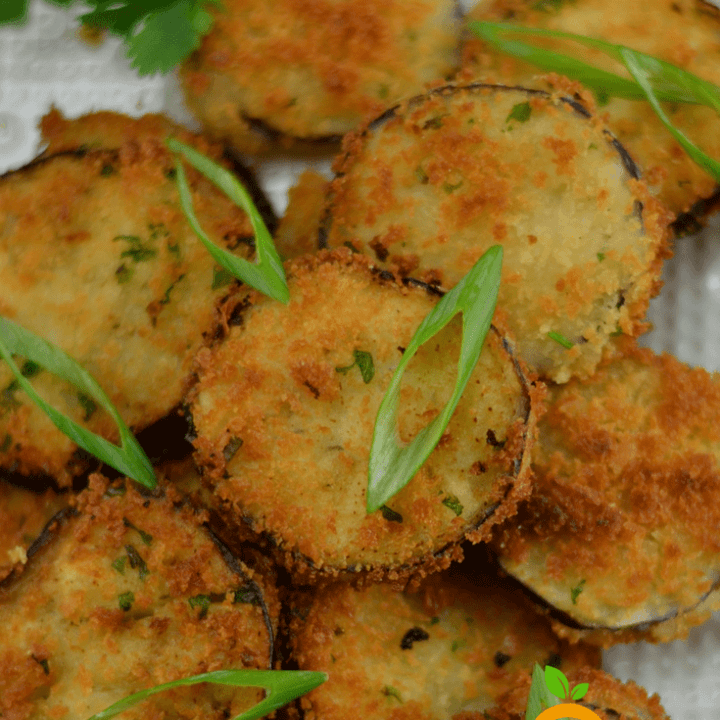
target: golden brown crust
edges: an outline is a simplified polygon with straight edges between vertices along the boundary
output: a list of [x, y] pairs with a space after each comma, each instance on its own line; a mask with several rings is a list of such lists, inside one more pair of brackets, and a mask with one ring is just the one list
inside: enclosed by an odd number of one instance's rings
[[473, 559], [469, 564], [456, 566], [425, 581], [417, 593], [404, 593], [385, 585], [375, 585], [359, 591], [345, 584], [334, 584], [315, 594], [308, 607], [300, 597], [290, 602], [294, 617], [292, 636], [293, 655], [301, 668], [328, 671], [329, 681], [301, 700], [306, 717], [341, 720], [356, 713], [367, 720], [414, 718], [425, 720], [445, 720], [461, 710], [483, 710], [492, 706], [498, 697], [521, 682], [534, 663], [559, 662], [566, 673], [588, 664], [599, 666], [600, 652], [591, 646], [561, 642], [551, 632], [549, 622], [537, 614], [515, 587]]
[[[62, 348], [95, 377], [131, 427], [139, 430], [167, 414], [181, 399], [191, 379], [193, 357], [213, 323], [215, 301], [227, 291], [216, 279], [215, 263], [189, 227], [181, 210], [174, 179], [174, 161], [163, 140], [171, 132], [216, 157], [221, 151], [157, 115], [135, 120], [108, 112], [66, 122], [55, 110], [44, 121], [43, 127], [53, 152], [0, 179], [0, 283], [3, 288], [0, 313]], [[8, 368], [0, 366], [0, 439], [0, 466], [26, 473], [52, 474], [63, 487], [82, 466], [73, 455], [76, 446], [18, 389]], [[191, 168], [188, 172], [196, 213], [209, 236], [248, 257], [253, 233], [247, 215]], [[33, 379], [34, 386], [53, 406], [110, 440], [118, 433], [110, 417], [68, 385], [41, 370]], [[85, 137], [91, 149], [77, 150], [80, 139]]]
[[330, 248], [348, 244], [377, 258], [378, 265], [450, 288], [457, 283], [492, 244], [504, 247], [503, 271], [496, 316], [514, 336], [520, 356], [534, 371], [557, 382], [590, 375], [618, 331], [635, 336], [643, 330], [649, 296], [657, 292], [662, 261], [668, 254], [666, 227], [671, 218], [636, 177], [633, 163], [596, 117], [575, 102], [529, 89], [480, 85], [445, 87], [411, 100], [346, 138], [343, 155], [336, 162], [323, 231]]
[[[720, 578], [715, 528], [720, 521], [720, 379], [699, 368], [690, 369], [672, 357], [633, 347], [628, 341], [618, 359], [604, 364], [588, 384], [574, 382], [551, 389], [547, 412], [539, 423], [539, 441], [533, 454], [534, 488], [530, 499], [513, 522], [500, 529], [494, 541], [504, 567], [565, 616], [566, 625], [602, 631], [574, 634], [605, 644], [637, 637], [666, 641], [671, 630], [683, 636], [692, 623], [703, 617], [703, 607], [689, 614], [708, 595]], [[668, 627], [662, 621], [688, 612], [687, 618]], [[617, 635], [603, 630], [627, 630]]]
[[[656, 56], [713, 83], [720, 84], [720, 16], [701, 0], [655, 1], [641, 3], [618, 3], [610, 14], [602, 0], [581, 0], [577, 2], [564, 2], [549, 10], [532, 9], [540, 4], [526, 0], [494, 0], [479, 3], [470, 13], [470, 18], [477, 20], [510, 20], [519, 24], [565, 31], [604, 39]], [[696, 201], [716, 194], [717, 183], [692, 161], [661, 123], [648, 103], [612, 98], [600, 110], [607, 125], [639, 163], [645, 179], [664, 205], [676, 215], [689, 210]], [[464, 77], [536, 87], [558, 87], [558, 76], [542, 76], [542, 70], [505, 55], [500, 55], [474, 37], [464, 46]], [[679, 105], [673, 109], [672, 121], [712, 157], [720, 156], [720, 138], [706, 130], [714, 120], [711, 108], [694, 105]], [[598, 52], [585, 48], [583, 60], [620, 75], [625, 75], [624, 67]], [[557, 48], [566, 53], [568, 48]]]
[[[78, 515], [61, 522], [45, 546], [32, 557], [24, 573], [0, 589], [0, 619], [7, 634], [0, 660], [1, 678], [13, 678], [14, 691], [0, 695], [0, 713], [18, 720], [60, 717], [86, 717], [133, 692], [182, 677], [220, 669], [249, 667], [268, 668], [271, 662], [273, 629], [278, 613], [276, 593], [234, 559], [231, 567], [201, 524], [204, 516], [176, 503], [175, 493], [168, 487], [164, 497], [139, 495], [130, 484], [109, 486], [104, 478], [92, 475], [89, 489], [77, 498]], [[260, 694], [255, 688], [236, 692], [202, 686], [166, 692], [128, 712], [128, 717], [146, 720], [167, 714], [180, 718], [208, 717], [215, 720], [234, 715], [256, 702]]]
[[422, 90], [428, 83], [440, 80], [455, 70], [458, 40], [457, 5], [453, 0], [365, 0], [361, 3], [344, 0], [281, 0], [270, 5], [252, 0], [228, 0], [220, 10], [214, 10], [215, 24], [198, 51], [184, 64], [181, 75], [187, 102], [210, 134], [245, 152], [256, 153], [299, 145], [308, 151], [316, 141], [338, 141], [341, 136], [359, 124], [365, 116], [374, 115], [399, 98]]
[[[368, 258], [344, 249], [301, 258], [288, 265], [289, 306], [271, 302], [255, 293], [233, 297], [222, 307], [229, 328], [225, 339], [198, 355], [200, 381], [193, 396], [191, 410], [196, 431], [196, 458], [215, 493], [215, 504], [222, 514], [269, 537], [282, 561], [296, 572], [315, 574], [370, 570], [399, 580], [421, 565], [424, 571], [445, 566], [460, 552], [453, 546], [469, 532], [475, 540], [485, 539], [493, 522], [512, 514], [518, 501], [528, 492], [525, 465], [534, 432], [534, 406], [539, 389], [529, 384], [496, 331], [490, 332], [477, 367], [441, 443], [408, 486], [389, 502], [391, 512], [366, 514], [367, 463], [377, 409], [400, 356], [418, 325], [438, 300], [419, 287], [403, 285], [374, 271]], [[408, 442], [439, 410], [455, 381], [454, 355], [459, 349], [459, 323], [453, 321], [433, 342], [422, 347], [406, 372], [399, 419], [400, 440]], [[366, 383], [352, 361], [356, 351], [371, 354], [375, 376]]]
[[67, 504], [67, 498], [50, 490], [40, 493], [12, 485], [0, 479], [0, 581], [12, 571], [19, 571], [27, 561], [27, 550], [53, 516]]

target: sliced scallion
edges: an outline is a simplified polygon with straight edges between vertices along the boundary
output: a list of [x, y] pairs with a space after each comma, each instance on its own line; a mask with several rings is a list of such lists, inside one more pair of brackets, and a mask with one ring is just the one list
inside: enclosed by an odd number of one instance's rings
[[203, 683], [208, 683], [238, 687], [259, 687], [267, 690], [267, 696], [252, 708], [235, 717], [234, 720], [256, 720], [267, 715], [318, 686], [327, 680], [327, 674], [318, 672], [296, 671], [251, 670], [225, 670], [210, 672], [170, 682], [133, 694], [91, 717], [87, 720], [107, 720], [136, 705], [151, 696], [169, 689]]
[[172, 151], [179, 154], [191, 165], [224, 192], [227, 196], [247, 213], [255, 234], [255, 243], [258, 260], [257, 264], [252, 263], [243, 258], [238, 257], [211, 241], [200, 225], [193, 208], [191, 193], [181, 161], [176, 158], [176, 181], [178, 186], [182, 208], [190, 226], [218, 264], [234, 276], [266, 295], [285, 304], [289, 303], [289, 292], [282, 264], [266, 226], [247, 191], [230, 172], [189, 146], [173, 138], [168, 138], [165, 143]]
[[[81, 365], [60, 349], [6, 318], [0, 318], [0, 357], [6, 361], [23, 391], [46, 413], [57, 427], [80, 447], [125, 475], [150, 488], [155, 488], [156, 481], [150, 461], [108, 397], [96, 381]], [[108, 412], [118, 426], [121, 444], [120, 448], [81, 426], [43, 400], [12, 359], [12, 355], [18, 355], [38, 364], [51, 373], [75, 386], [80, 392], [89, 397]]]
[[[379, 509], [408, 483], [435, 448], [446, 428], [477, 362], [494, 313], [499, 287], [503, 251], [501, 246], [493, 246], [481, 257], [466, 276], [450, 291], [446, 294], [421, 323], [403, 354], [380, 406], [376, 419], [370, 454], [366, 505], [368, 513]], [[463, 313], [462, 336], [456, 384], [449, 400], [438, 416], [422, 429], [408, 445], [400, 446], [395, 436], [401, 383], [405, 369], [419, 348], [445, 327], [456, 314]]]

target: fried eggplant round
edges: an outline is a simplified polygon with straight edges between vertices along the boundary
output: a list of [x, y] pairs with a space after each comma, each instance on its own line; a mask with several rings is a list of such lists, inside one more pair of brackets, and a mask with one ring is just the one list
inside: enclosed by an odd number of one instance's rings
[[339, 142], [341, 136], [358, 126], [366, 116], [377, 114], [394, 102], [452, 74], [457, 69], [459, 37], [459, 4], [454, 0], [281, 0], [269, 4], [256, 0], [229, 0], [213, 12], [215, 24], [200, 48], [183, 66], [181, 77], [188, 106], [210, 134], [243, 152], [256, 153], [299, 144], [306, 150], [315, 143]]
[[[213, 324], [215, 302], [226, 292], [229, 281], [186, 222], [176, 190], [173, 159], [163, 140], [171, 132], [203, 151], [217, 153], [218, 149], [156, 116], [135, 120], [103, 112], [101, 121], [81, 120], [77, 131], [57, 118], [47, 125], [53, 152], [0, 179], [0, 313], [63, 349], [95, 377], [132, 429], [144, 428], [171, 411], [180, 401], [191, 379], [193, 358]], [[1, 363], [0, 382], [0, 466], [24, 473], [46, 473], [65, 485], [82, 464], [76, 463], [75, 446], [19, 388], [8, 367]], [[246, 215], [197, 172], [188, 171], [195, 206], [201, 225], [212, 238], [248, 258], [252, 253], [253, 231]], [[117, 428], [93, 400], [31, 362], [22, 369], [46, 400], [81, 424], [110, 439], [117, 439]], [[106, 125], [109, 140], [123, 142], [116, 147], [98, 146], [98, 131]], [[80, 136], [88, 137], [88, 147], [77, 147]]]
[[[656, 695], [649, 696], [645, 690], [631, 681], [624, 683], [599, 669], [587, 667], [568, 672], [568, 680], [571, 688], [583, 684], [588, 684], [587, 692], [577, 704], [591, 710], [602, 720], [670, 720]], [[500, 699], [498, 705], [482, 714], [478, 713], [463, 713], [456, 716], [452, 720], [520, 720], [526, 717], [526, 708], [531, 683], [530, 676], [526, 676], [517, 686]]]
[[[589, 383], [573, 382], [550, 389], [547, 412], [539, 423], [539, 437], [533, 453], [534, 486], [532, 494], [512, 522], [501, 526], [494, 541], [501, 565], [552, 608], [551, 612], [562, 625], [588, 631], [579, 635], [604, 644], [640, 637], [670, 640], [662, 622], [691, 613], [720, 582], [720, 542], [716, 530], [720, 521], [720, 377], [684, 365], [670, 356], [653, 354], [650, 350], [627, 347], [622, 356], [603, 365]], [[679, 635], [687, 634], [687, 622], [675, 625]]]
[[346, 244], [374, 255], [384, 267], [450, 288], [458, 282], [490, 246], [500, 243], [505, 251], [497, 317], [506, 321], [519, 353], [531, 368], [558, 382], [593, 372], [614, 333], [638, 334], [651, 295], [657, 290], [662, 258], [666, 251], [667, 215], [647, 193], [626, 151], [581, 104], [537, 91], [497, 86], [444, 87], [392, 109], [346, 140], [344, 157], [337, 162], [321, 241], [334, 248]]
[[[5, 634], [0, 659], [4, 682], [0, 702], [2, 715], [18, 720], [61, 717], [86, 718], [132, 693], [184, 677], [215, 670], [249, 668], [269, 669], [272, 661], [274, 631], [279, 611], [274, 589], [248, 571], [209, 535], [202, 525], [203, 515], [173, 501], [171, 488], [164, 497], [145, 497], [130, 486], [111, 485], [99, 476], [92, 476], [90, 488], [78, 497], [78, 512], [64, 514], [44, 536], [19, 578], [8, 577], [0, 587], [0, 620]], [[253, 688], [233, 689], [207, 685], [176, 689], [158, 694], [125, 714], [136, 720], [161, 717], [191, 718], [202, 717], [217, 720], [235, 716], [261, 699], [264, 691]]]
[[459, 711], [482, 711], [493, 706], [501, 695], [515, 687], [536, 663], [552, 663], [567, 672], [589, 664], [599, 667], [601, 653], [591, 646], [560, 641], [552, 632], [548, 620], [540, 615], [512, 584], [485, 568], [469, 567], [466, 561], [426, 580], [417, 593], [403, 593], [383, 583], [357, 591], [347, 584], [334, 584], [316, 594], [310, 607], [294, 607], [293, 655], [301, 668], [327, 670], [330, 680], [300, 701], [311, 716], [331, 720], [343, 720], [356, 714], [369, 720], [412, 718], [419, 720], [446, 720]]
[[[515, 511], [517, 501], [529, 491], [526, 469], [534, 431], [534, 404], [540, 391], [529, 383], [497, 330], [491, 330], [467, 388], [440, 443], [410, 483], [379, 512], [365, 513], [370, 444], [377, 412], [395, 368], [418, 325], [437, 303], [437, 294], [411, 283], [405, 285], [374, 269], [367, 257], [343, 249], [298, 259], [287, 265], [290, 301], [287, 307], [254, 293], [239, 292], [222, 307], [228, 322], [225, 339], [198, 353], [199, 382], [193, 392], [191, 412], [196, 434], [196, 460], [213, 488], [218, 509], [241, 529], [247, 525], [274, 545], [282, 563], [301, 574], [371, 571], [377, 575], [391, 574], [397, 578], [421, 565], [424, 571], [449, 563], [463, 537], [486, 539], [491, 525]], [[440, 411], [454, 387], [462, 327], [457, 316], [444, 330], [419, 350], [404, 375], [398, 420], [399, 440], [406, 443]]]
[[[642, 3], [616, 3], [610, 13], [602, 0], [585, 0], [557, 3], [548, 11], [548, 3], [531, 0], [483, 0], [470, 12], [470, 20], [508, 21], [538, 28], [557, 30], [598, 38], [632, 48], [660, 58], [715, 84], [720, 84], [720, 9], [705, 0], [648, 0]], [[663, 125], [649, 103], [611, 97], [602, 99], [601, 113], [609, 128], [637, 161], [648, 184], [663, 203], [676, 215], [694, 209], [694, 214], [700, 217], [717, 206], [719, 192], [716, 182], [690, 158]], [[502, 54], [476, 38], [468, 41], [464, 49], [464, 67], [468, 77], [503, 83], [567, 90], [567, 85], [555, 75], [546, 76], [535, 66]], [[720, 134], [707, 131], [716, 123], [716, 114], [711, 108], [695, 104], [679, 104], [672, 107], [672, 122], [712, 157], [720, 157]], [[590, 48], [582, 48], [582, 61], [623, 76], [627, 73], [623, 65]], [[567, 53], [570, 47], [557, 45], [553, 49]], [[705, 198], [710, 202], [696, 203]]]
[[27, 561], [27, 551], [46, 525], [57, 512], [68, 504], [67, 498], [49, 489], [41, 493], [13, 485], [0, 478], [0, 581], [15, 569], [20, 569]]

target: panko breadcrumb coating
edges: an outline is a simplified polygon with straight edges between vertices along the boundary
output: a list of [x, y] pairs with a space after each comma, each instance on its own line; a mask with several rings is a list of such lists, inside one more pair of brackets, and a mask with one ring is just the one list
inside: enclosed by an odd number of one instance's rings
[[[720, 581], [720, 539], [716, 531], [720, 518], [720, 378], [701, 369], [691, 369], [670, 356], [653, 354], [650, 350], [626, 347], [624, 355], [600, 367], [596, 375], [584, 385], [576, 381], [550, 389], [547, 412], [539, 422], [539, 439], [533, 454], [534, 485], [532, 495], [512, 523], [501, 526], [494, 541], [502, 566], [552, 607], [558, 624], [581, 630], [577, 636], [607, 645], [636, 638], [671, 640], [663, 621], [676, 617], [702, 620], [702, 613], [690, 614]], [[688, 622], [674, 623], [676, 637], [687, 634]]]
[[[215, 494], [215, 505], [226, 518], [233, 518], [239, 532], [248, 526], [268, 539], [282, 562], [300, 574], [355, 572], [365, 569], [399, 579], [420, 565], [423, 572], [446, 564], [460, 553], [456, 545], [466, 534], [477, 540], [487, 537], [490, 525], [514, 513], [517, 501], [528, 493], [526, 460], [533, 437], [535, 404], [539, 390], [528, 383], [506, 344], [494, 329], [489, 333], [479, 361], [453, 417], [437, 448], [409, 484], [379, 512], [365, 513], [369, 451], [377, 411], [399, 359], [419, 324], [437, 303], [437, 296], [413, 284], [406, 286], [374, 270], [368, 258], [344, 250], [296, 259], [287, 266], [290, 301], [287, 307], [254, 293], [237, 293], [223, 308], [227, 323], [225, 338], [198, 354], [200, 378], [192, 396], [191, 411], [196, 434], [196, 458]], [[442, 409], [455, 383], [461, 319], [457, 318], [416, 354], [403, 379], [398, 425], [401, 442], [407, 442]], [[357, 352], [371, 357], [374, 376], [365, 378], [357, 364]]]
[[[62, 717], [85, 718], [137, 691], [180, 678], [221, 669], [269, 668], [272, 660], [274, 627], [279, 611], [275, 591], [220, 547], [202, 526], [204, 516], [179, 503], [170, 487], [164, 496], [142, 496], [130, 485], [109, 485], [101, 476], [93, 475], [89, 489], [78, 497], [78, 512], [58, 521], [19, 578], [6, 580], [0, 588], [0, 622], [4, 635], [0, 658], [0, 714], [13, 720], [49, 720]], [[154, 720], [160, 717], [218, 720], [235, 716], [262, 699], [262, 690], [205, 685], [172, 690], [156, 695], [123, 715], [134, 720]]]
[[27, 551], [50, 519], [68, 503], [67, 497], [60, 495], [49, 489], [42, 493], [34, 492], [28, 489], [13, 485], [0, 478], [0, 581], [14, 569], [21, 569], [27, 560]]
[[[604, 0], [580, 0], [546, 3], [533, 0], [481, 0], [469, 14], [468, 20], [508, 21], [522, 25], [563, 31], [598, 38], [635, 49], [660, 58], [715, 84], [720, 84], [720, 10], [713, 4], [699, 0], [645, 0], [641, 3], [629, 2], [612, 3], [612, 11]], [[718, 184], [690, 158], [663, 125], [648, 102], [610, 98], [600, 109], [604, 121], [637, 161], [649, 186], [675, 215], [688, 211], [696, 201], [715, 196], [715, 202], [696, 209], [700, 216], [718, 205]], [[464, 78], [544, 88], [550, 87], [563, 88], [564, 83], [556, 75], [544, 76], [541, 69], [496, 51], [472, 35], [464, 47]], [[680, 104], [672, 107], [670, 116], [673, 123], [712, 157], [720, 157], [720, 133], [709, 128], [717, 128], [717, 115], [713, 109], [698, 105]], [[623, 65], [592, 49], [583, 48], [577, 57], [585, 62], [625, 77], [630, 77]], [[559, 52], [572, 53], [578, 46], [550, 45]]]
[[416, 594], [403, 593], [382, 583], [359, 591], [345, 584], [335, 584], [316, 593], [309, 608], [292, 605], [296, 621], [292, 635], [293, 655], [301, 668], [328, 671], [329, 681], [300, 700], [307, 716], [329, 720], [344, 720], [355, 715], [366, 720], [446, 720], [459, 711], [484, 710], [494, 705], [500, 695], [520, 684], [534, 663], [553, 664], [567, 672], [588, 665], [600, 666], [600, 651], [582, 643], [571, 645], [554, 637], [548, 621], [538, 614], [512, 583], [497, 576], [491, 569], [463, 564], [428, 578]]
[[[43, 123], [53, 152], [0, 179], [0, 314], [60, 347], [91, 373], [133, 429], [142, 429], [170, 412], [180, 401], [190, 381], [193, 358], [213, 324], [215, 301], [225, 294], [230, 281], [191, 230], [181, 210], [174, 177], [174, 159], [163, 143], [170, 133], [217, 157], [219, 149], [154, 115], [136, 120], [107, 112], [72, 123], [54, 113]], [[76, 447], [20, 389], [4, 362], [0, 368], [0, 466], [24, 473], [46, 473], [65, 486], [82, 465], [74, 455]], [[246, 258], [252, 255], [253, 232], [246, 214], [191, 168], [188, 175], [199, 220], [208, 234]], [[39, 392], [58, 409], [109, 439], [117, 439], [117, 428], [93, 400], [33, 364], [23, 368]], [[100, 130], [105, 131], [109, 144], [103, 144]], [[81, 137], [88, 137], [86, 146], [78, 148]]]
[[[579, 704], [590, 709], [603, 720], [670, 720], [656, 695], [649, 696], [644, 689], [631, 681], [623, 683], [602, 670], [587, 667], [567, 672], [570, 689], [586, 683], [589, 687]], [[463, 713], [453, 716], [452, 720], [524, 720], [531, 681], [529, 674], [516, 687], [501, 698], [497, 706], [483, 713]]]
[[294, 146], [307, 150], [319, 141], [337, 143], [342, 135], [358, 126], [366, 116], [376, 114], [400, 98], [423, 90], [430, 83], [440, 81], [456, 71], [459, 53], [459, 6], [456, 0], [276, 0], [270, 4], [261, 0], [225, 0], [222, 6], [212, 10], [215, 24], [198, 49], [183, 66], [181, 76], [187, 103], [209, 134], [244, 152], [255, 153]]
[[330, 248], [347, 244], [375, 256], [382, 266], [451, 288], [490, 246], [501, 243], [504, 253], [497, 317], [506, 322], [523, 360], [535, 371], [558, 382], [591, 374], [616, 332], [636, 335], [641, 331], [649, 297], [657, 291], [662, 258], [666, 253], [666, 226], [670, 217], [649, 195], [627, 153], [585, 108], [572, 100], [554, 98], [543, 92], [496, 86], [444, 87], [393, 109], [345, 140], [345, 155], [337, 161], [322, 238]]

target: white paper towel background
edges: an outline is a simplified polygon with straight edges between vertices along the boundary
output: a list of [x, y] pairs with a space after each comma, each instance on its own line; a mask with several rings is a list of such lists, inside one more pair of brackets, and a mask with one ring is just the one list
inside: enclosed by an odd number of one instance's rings
[[[193, 121], [183, 106], [175, 77], [156, 76], [140, 78], [130, 69], [120, 41], [110, 38], [95, 49], [78, 41], [72, 15], [41, 2], [31, 4], [30, 22], [23, 27], [0, 28], [0, 173], [21, 166], [35, 155], [40, 141], [36, 126], [39, 119], [53, 104], [70, 117], [97, 110], [111, 110], [137, 115], [149, 112], [164, 112], [192, 126]], [[653, 349], [671, 352], [685, 362], [715, 370], [720, 370], [720, 222], [714, 223], [698, 238], [687, 238], [677, 243], [676, 255], [665, 267], [665, 289], [652, 305], [650, 317], [656, 328], [645, 340]], [[691, 632], [687, 641], [654, 646], [643, 643], [616, 647], [605, 654], [605, 668], [623, 680], [633, 679], [651, 692], [658, 692], [672, 720], [720, 720], [720, 614]], [[278, 212], [284, 211], [287, 190], [302, 169], [302, 163], [273, 163], [258, 168], [259, 176]]]

